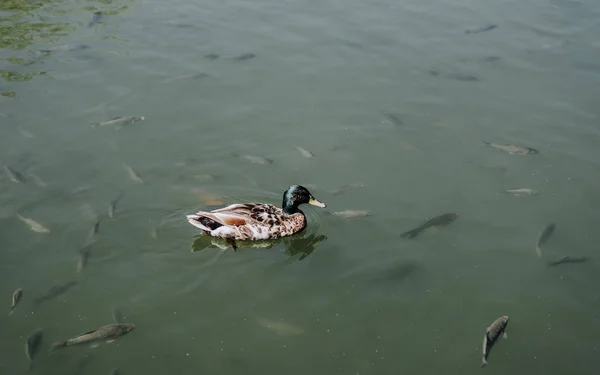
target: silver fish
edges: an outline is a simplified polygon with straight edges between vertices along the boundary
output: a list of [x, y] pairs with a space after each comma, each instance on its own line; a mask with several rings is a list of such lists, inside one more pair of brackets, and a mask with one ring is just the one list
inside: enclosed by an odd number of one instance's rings
[[146, 118], [143, 116], [138, 117], [134, 116], [123, 116], [119, 117], [116, 117], [110, 120], [102, 122], [94, 123], [91, 124], [92, 127], [113, 126], [117, 126], [117, 127], [131, 124], [142, 121]]
[[144, 182], [134, 170], [129, 166], [125, 164], [123, 164], [124, 169], [125, 168], [129, 175], [132, 180], [139, 183], [144, 183]]
[[240, 158], [255, 164], [269, 164], [273, 163], [273, 161], [269, 159], [265, 158], [261, 156], [251, 155], [241, 155]]
[[297, 146], [295, 147], [299, 150], [303, 157], [307, 158], [311, 158], [314, 157], [314, 154], [307, 150], [301, 147]]
[[541, 245], [545, 243], [551, 236], [554, 233], [556, 225], [552, 223], [547, 225], [546, 225], [539, 235], [538, 238], [536, 245], [536, 252], [539, 258], [540, 257], [542, 256], [541, 248]]
[[397, 115], [390, 113], [383, 113], [384, 116], [391, 122], [395, 125], [398, 126], [403, 126], [405, 125], [403, 121]]
[[28, 225], [32, 231], [39, 233], [50, 233], [50, 230], [37, 222], [29, 218], [26, 218], [18, 214], [17, 213], [17, 217], [22, 221]]
[[245, 53], [240, 55], [239, 55], [235, 57], [234, 56], [234, 60], [239, 61], [243, 61], [251, 59], [256, 57], [256, 55], [252, 53]]
[[64, 44], [66, 45], [62, 45], [51, 47], [47, 49], [39, 50], [39, 52], [49, 53], [50, 52], [68, 52], [73, 51], [82, 50], [90, 48], [90, 46], [85, 44], [73, 44], [75, 45], [68, 44]]
[[124, 324], [112, 324], [103, 326], [97, 329], [92, 330], [65, 341], [61, 341], [53, 343], [50, 349], [51, 352], [65, 347], [89, 343], [95, 343], [99, 341], [106, 341], [107, 343], [111, 343], [121, 336], [122, 336], [135, 329], [135, 325], [130, 323]]
[[556, 261], [550, 262], [548, 263], [548, 267], [550, 267], [562, 264], [571, 263], [581, 263], [588, 262], [590, 259], [586, 257], [582, 256], [566, 256]]
[[22, 288], [19, 288], [15, 290], [13, 294], [12, 299], [11, 309], [9, 315], [12, 315], [22, 297], [23, 293], [23, 292]]
[[6, 173], [10, 180], [16, 183], [26, 183], [26, 177], [20, 172], [16, 170], [5, 164], [4, 169]]
[[496, 320], [487, 328], [486, 333], [483, 340], [483, 347], [482, 363], [481, 367], [486, 366], [488, 357], [491, 349], [496, 342], [498, 338], [502, 335], [506, 338], [507, 336], [505, 331], [509, 320], [509, 316], [502, 316]]
[[97, 220], [93, 227], [91, 232], [90, 235], [92, 237], [99, 233], [100, 224], [100, 220]]
[[120, 194], [114, 199], [110, 202], [108, 210], [108, 216], [111, 218], [115, 217], [114, 216], [117, 205], [117, 204], [122, 197], [124, 196], [124, 192], [120, 192]]
[[29, 362], [29, 369], [31, 369], [33, 364], [33, 360], [40, 346], [43, 337], [42, 333], [42, 329], [38, 329], [31, 333], [28, 337], [25, 346], [25, 353], [27, 358]]
[[532, 148], [521, 146], [501, 144], [498, 144], [484, 141], [485, 144], [491, 147], [499, 149], [507, 152], [510, 154], [526, 155], [531, 154], [537, 154], [540, 152], [537, 150]]
[[509, 189], [505, 190], [506, 193], [511, 194], [517, 196], [533, 195], [537, 195], [540, 193], [539, 191], [527, 188], [515, 188], [513, 189]]
[[362, 217], [371, 216], [370, 212], [362, 210], [348, 210], [344, 211], [334, 212], [334, 215], [344, 218], [355, 218]]

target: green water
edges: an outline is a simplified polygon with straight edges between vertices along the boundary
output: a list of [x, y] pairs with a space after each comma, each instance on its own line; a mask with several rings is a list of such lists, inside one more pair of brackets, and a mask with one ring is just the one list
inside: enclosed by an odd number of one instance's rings
[[[424, 1], [204, 1], [176, 0], [28, 1], [6, 0], [0, 4], [0, 162], [26, 175], [26, 184], [13, 182], [3, 170], [0, 176], [0, 295], [7, 311], [0, 319], [0, 374], [26, 374], [25, 340], [32, 331], [43, 328], [43, 341], [30, 374], [109, 374], [114, 367], [126, 374], [594, 374], [600, 365], [597, 337], [600, 333], [598, 231], [600, 52], [600, 5], [592, 0], [535, 0], [531, 2]], [[301, 183], [328, 208], [301, 206], [309, 220], [305, 232], [264, 249], [221, 250], [188, 224], [184, 215], [237, 202], [254, 201], [280, 205], [284, 189]], [[114, 307], [137, 329], [110, 345], [71, 347], [48, 355], [49, 344], [112, 323]], [[508, 337], [493, 348], [487, 368], [479, 369], [484, 329], [500, 316], [509, 314]], [[457, 221], [409, 241], [400, 234], [446, 211], [461, 213]], [[485, 146], [483, 141], [522, 145], [540, 150], [538, 155], [518, 156]], [[89, 127], [117, 116], [145, 116], [145, 120], [119, 129]], [[98, 218], [101, 222], [85, 267], [78, 272], [79, 253]], [[541, 260], [535, 253], [536, 237], [547, 223], [556, 223], [556, 232], [543, 247]], [[63, 293], [35, 307], [34, 301], [54, 285], [78, 282]], [[547, 267], [545, 263], [568, 255], [589, 257], [590, 262]], [[510, 188], [532, 188], [543, 194], [516, 198], [502, 192]], [[12, 292], [20, 286], [25, 295], [13, 314], [8, 316]], [[371, 215], [347, 220], [332, 213], [347, 210], [367, 210]], [[17, 215], [35, 220], [51, 231], [36, 234]], [[247, 154], [269, 158], [272, 164], [253, 164], [238, 157]], [[122, 192], [114, 217], [108, 218], [108, 205]], [[499, 27], [486, 32], [465, 34], [469, 30], [493, 24]], [[131, 179], [124, 165], [130, 166], [144, 183]], [[95, 10], [106, 14], [89, 28]], [[315, 153], [313, 158], [304, 158], [297, 146]]]

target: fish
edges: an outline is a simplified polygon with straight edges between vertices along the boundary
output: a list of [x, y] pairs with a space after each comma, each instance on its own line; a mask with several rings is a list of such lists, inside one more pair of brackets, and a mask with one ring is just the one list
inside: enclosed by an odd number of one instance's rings
[[25, 129], [23, 129], [22, 130], [21, 125], [17, 125], [17, 129], [21, 135], [27, 138], [32, 138], [35, 136], [32, 133]]
[[581, 263], [588, 262], [590, 259], [584, 256], [566, 256], [556, 261], [550, 262], [548, 263], [548, 267], [550, 267], [562, 264], [571, 263]]
[[273, 161], [269, 159], [265, 158], [261, 156], [251, 155], [246, 155], [240, 155], [239, 157], [244, 160], [248, 161], [255, 164], [269, 164], [273, 163]]
[[333, 214], [340, 217], [348, 219], [362, 217], [371, 216], [371, 213], [367, 211], [363, 210], [344, 210], [346, 211], [342, 211], [334, 212]]
[[45, 294], [33, 300], [34, 307], [38, 307], [42, 303], [46, 301], [50, 300], [61, 295], [65, 293], [74, 286], [77, 285], [77, 281], [72, 280], [65, 283], [52, 286]]
[[18, 218], [29, 226], [32, 231], [39, 233], [50, 233], [50, 230], [39, 223], [29, 218], [26, 218], [18, 214], [16, 214]]
[[93, 14], [92, 19], [89, 23], [87, 28], [91, 28], [94, 24], [99, 23], [102, 17], [102, 12], [98, 11]]
[[401, 237], [410, 239], [414, 238], [422, 232], [430, 228], [447, 226], [454, 221], [459, 217], [459, 213], [446, 213], [429, 220], [422, 225], [418, 227], [406, 232], [401, 235]]
[[277, 321], [266, 318], [257, 319], [257, 323], [263, 327], [272, 330], [279, 335], [284, 336], [289, 336], [300, 335], [304, 333], [304, 330], [298, 327], [286, 322], [281, 321]]
[[213, 61], [211, 60], [215, 60], [219, 58], [220, 56], [217, 54], [206, 54], [208, 55], [203, 56], [207, 59]]
[[27, 358], [29, 362], [29, 369], [31, 370], [33, 364], [33, 360], [40, 346], [43, 336], [41, 328], [31, 333], [28, 337], [25, 344], [25, 353]]
[[364, 187], [364, 184], [360, 183], [350, 183], [352, 184], [348, 184], [344, 185], [337, 189], [331, 190], [330, 190], [327, 192], [333, 195], [338, 195], [346, 191], [351, 188], [360, 188]]
[[398, 126], [403, 126], [405, 125], [403, 121], [397, 115], [390, 113], [383, 113], [384, 116], [395, 125]]
[[239, 55], [235, 57], [234, 56], [234, 60], [239, 61], [243, 61], [251, 59], [256, 57], [256, 55], [252, 53], [245, 53], [240, 55]]
[[74, 195], [79, 195], [89, 190], [90, 188], [90, 187], [86, 185], [77, 188], [71, 191], [71, 194]]
[[116, 368], [111, 371], [111, 375], [119, 375], [119, 369]]
[[46, 187], [47, 185], [47, 183], [45, 182], [40, 178], [36, 175], [32, 173], [28, 173], [28, 176], [33, 179], [36, 184], [41, 187]]
[[90, 236], [94, 236], [99, 233], [100, 224], [100, 220], [97, 220], [92, 229]]
[[25, 175], [18, 171], [5, 164], [4, 169], [7, 175], [12, 182], [19, 183], [26, 183], [27, 181]]
[[555, 229], [555, 224], [553, 223], [549, 223], [551, 224], [546, 225], [539, 235], [538, 238], [536, 245], [536, 252], [539, 258], [540, 257], [542, 256], [541, 248], [541, 245], [545, 243], [551, 236], [554, 233]]
[[92, 343], [96, 343], [100, 341], [106, 341], [107, 344], [113, 342], [118, 338], [126, 334], [135, 329], [135, 325], [130, 323], [123, 324], [112, 324], [103, 326], [99, 328], [84, 333], [65, 341], [59, 341], [52, 344], [50, 348], [50, 352], [53, 352], [59, 349], [71, 346]]
[[535, 149], [528, 147], [512, 145], [502, 144], [498, 144], [484, 141], [485, 144], [491, 147], [499, 149], [507, 152], [510, 154], [526, 155], [531, 154], [539, 154], [539, 151]]
[[125, 168], [129, 175], [132, 180], [136, 182], [141, 183], [143, 184], [144, 182], [134, 170], [129, 166], [125, 164], [123, 164], [124, 169]]
[[73, 373], [78, 374], [82, 374], [86, 373], [84, 371], [89, 364], [93, 361], [94, 357], [94, 355], [90, 353], [87, 353], [78, 361], [74, 371], [73, 372]]
[[52, 47], [45, 49], [39, 50], [39, 52], [47, 53], [54, 52], [68, 52], [82, 50], [92, 48], [88, 45], [84, 44], [64, 44], [66, 45], [61, 45]]
[[484, 367], [487, 363], [487, 359], [491, 350], [491, 349], [498, 339], [502, 334], [506, 339], [507, 335], [505, 331], [509, 320], [509, 316], [502, 316], [494, 321], [487, 329], [483, 341], [482, 352], [483, 350], [482, 359], [482, 363], [481, 367]]
[[23, 295], [23, 291], [22, 288], [19, 288], [15, 290], [13, 294], [12, 299], [11, 309], [9, 315], [12, 315]]
[[117, 324], [121, 324], [124, 322], [124, 318], [120, 309], [118, 308], [114, 308], [112, 313], [113, 319], [113, 321]]
[[303, 157], [307, 158], [311, 158], [314, 157], [314, 154], [311, 152], [301, 147], [297, 146], [295, 147], [299, 150]]
[[478, 81], [480, 80], [476, 76], [464, 74], [456, 73], [450, 73], [452, 74], [447, 74], [446, 77], [452, 79], [459, 81], [468, 82], [473, 82]]
[[110, 120], [102, 122], [93, 123], [89, 126], [93, 127], [112, 126], [118, 127], [131, 124], [145, 120], [144, 116], [137, 117], [135, 116], [122, 116], [120, 117], [116, 117]]
[[109, 203], [108, 214], [109, 217], [112, 218], [114, 217], [115, 212], [117, 205], [117, 204], [122, 197], [124, 196], [124, 192], [121, 191], [118, 196]]
[[540, 193], [539, 191], [527, 188], [512, 188], [514, 189], [509, 189], [505, 190], [506, 193], [511, 194], [516, 196], [533, 195], [537, 195]]
[[493, 24], [489, 24], [478, 28], [465, 30], [465, 34], [473, 34], [485, 32], [490, 31], [498, 27], [498, 25]]
[[88, 262], [89, 256], [91, 252], [91, 250], [92, 244], [88, 244], [78, 250], [80, 256], [77, 265], [77, 272], [81, 272], [86, 266]]

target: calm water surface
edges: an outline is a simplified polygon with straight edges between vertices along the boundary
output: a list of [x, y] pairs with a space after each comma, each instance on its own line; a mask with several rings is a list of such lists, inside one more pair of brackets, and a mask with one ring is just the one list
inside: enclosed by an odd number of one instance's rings
[[[600, 3], [590, 0], [485, 1], [248, 1], [135, 0], [7, 2], [0, 4], [0, 125], [0, 161], [25, 174], [28, 183], [14, 183], [4, 171], [0, 177], [0, 294], [7, 312], [0, 320], [0, 374], [26, 374], [25, 340], [36, 328], [43, 328], [44, 338], [30, 374], [107, 374], [116, 367], [124, 374], [466, 374], [596, 374], [600, 365], [599, 233], [600, 137]], [[264, 249], [222, 250], [186, 222], [184, 214], [247, 200], [280, 204], [283, 191], [292, 184], [304, 184], [328, 208], [304, 207], [310, 225], [302, 234]], [[48, 355], [49, 344], [110, 323], [114, 307], [138, 328], [110, 345], [73, 347]], [[484, 329], [500, 315], [509, 315], [508, 339], [495, 345], [485, 370], [479, 369]], [[445, 212], [460, 212], [458, 221], [409, 241], [400, 234]], [[518, 156], [485, 146], [483, 141], [523, 145], [540, 150], [538, 155]], [[117, 129], [88, 126], [118, 116], [145, 116], [145, 121]], [[101, 223], [86, 266], [78, 272], [79, 253], [98, 218]], [[557, 229], [537, 258], [534, 245], [541, 228], [553, 221]], [[36, 307], [33, 301], [54, 286], [76, 280], [77, 284]], [[546, 267], [546, 262], [569, 255], [589, 257], [590, 262]], [[521, 187], [543, 191], [535, 197], [513, 197], [502, 190]], [[346, 220], [331, 213], [346, 210], [368, 210], [371, 216]], [[12, 292], [21, 286], [25, 296], [12, 316], [8, 316]], [[16, 214], [41, 222], [51, 233], [34, 233]], [[244, 153], [272, 159], [272, 164], [253, 164], [239, 158]], [[108, 218], [108, 204], [122, 192], [114, 218]], [[133, 181], [124, 165], [131, 167], [144, 183]], [[95, 11], [105, 12], [99, 22], [88, 26]], [[305, 159], [295, 146], [310, 150], [316, 156]], [[486, 32], [464, 33], [488, 25], [498, 26]]]

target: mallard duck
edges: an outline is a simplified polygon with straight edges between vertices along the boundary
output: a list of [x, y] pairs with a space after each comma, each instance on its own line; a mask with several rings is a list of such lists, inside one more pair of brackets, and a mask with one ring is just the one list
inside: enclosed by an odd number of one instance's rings
[[325, 204], [315, 199], [306, 187], [298, 185], [292, 185], [283, 193], [282, 209], [270, 204], [260, 203], [253, 203], [235, 204], [219, 209], [208, 212], [200, 211], [192, 215], [187, 215], [188, 222], [196, 227], [201, 229], [205, 235], [233, 240], [268, 240], [292, 235], [301, 231], [307, 226], [307, 220], [304, 213], [297, 207], [301, 204], [307, 203], [315, 206], [325, 208]]

